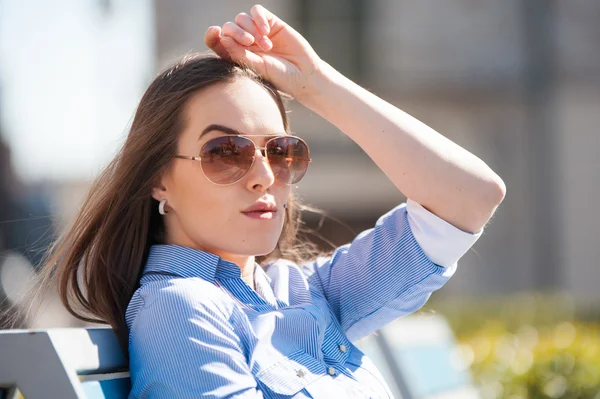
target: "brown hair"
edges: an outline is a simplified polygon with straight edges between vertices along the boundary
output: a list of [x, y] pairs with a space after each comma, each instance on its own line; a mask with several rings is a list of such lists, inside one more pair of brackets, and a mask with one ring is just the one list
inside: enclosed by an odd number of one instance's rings
[[[150, 194], [176, 153], [178, 136], [183, 129], [181, 114], [188, 99], [200, 89], [219, 82], [227, 82], [239, 77], [250, 78], [268, 89], [279, 108], [285, 128], [289, 133], [289, 124], [282, 96], [274, 87], [247, 68], [214, 56], [193, 54], [186, 56], [158, 75], [145, 92], [136, 111], [129, 134], [121, 150], [94, 182], [72, 224], [49, 249], [42, 271], [39, 275], [35, 297], [40, 297], [55, 280], [61, 301], [71, 314], [85, 322], [108, 323], [114, 330], [126, 354], [128, 334], [124, 315], [129, 302], [138, 285], [151, 245], [162, 242], [165, 228], [157, 209], [158, 203]], [[301, 204], [291, 195], [289, 200], [284, 227], [276, 248], [271, 254], [255, 258], [258, 264], [276, 258], [284, 258], [299, 262], [306, 261], [319, 255], [315, 245], [300, 239]]]

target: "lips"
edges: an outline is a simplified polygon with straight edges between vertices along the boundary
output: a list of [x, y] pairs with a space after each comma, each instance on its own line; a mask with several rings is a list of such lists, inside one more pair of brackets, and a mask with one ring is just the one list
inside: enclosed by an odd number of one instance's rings
[[275, 212], [277, 211], [277, 207], [274, 203], [268, 202], [259, 201], [242, 211], [242, 213], [263, 212]]

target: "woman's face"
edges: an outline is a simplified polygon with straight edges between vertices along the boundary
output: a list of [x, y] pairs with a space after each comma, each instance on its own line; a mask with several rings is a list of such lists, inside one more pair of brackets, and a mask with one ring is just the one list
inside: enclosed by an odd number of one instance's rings
[[[167, 243], [191, 247], [214, 253], [225, 259], [238, 263], [249, 256], [269, 254], [275, 248], [283, 227], [285, 215], [284, 205], [290, 195], [290, 186], [276, 180], [265, 158], [257, 149], [254, 164], [238, 183], [225, 186], [215, 185], [204, 176], [200, 161], [174, 159], [171, 167], [161, 180], [162, 187], [155, 188], [153, 195], [156, 200], [167, 199], [165, 222]], [[215, 84], [199, 91], [188, 102], [183, 112], [184, 128], [178, 140], [178, 155], [198, 156], [203, 145], [212, 138], [230, 135], [220, 130], [210, 130], [199, 136], [211, 125], [220, 125], [253, 137], [248, 137], [260, 148], [270, 138], [257, 135], [285, 135], [283, 120], [276, 102], [265, 88], [248, 78], [237, 78], [233, 82]], [[241, 212], [259, 200], [275, 203], [277, 208], [272, 219], [258, 219], [250, 217]]]

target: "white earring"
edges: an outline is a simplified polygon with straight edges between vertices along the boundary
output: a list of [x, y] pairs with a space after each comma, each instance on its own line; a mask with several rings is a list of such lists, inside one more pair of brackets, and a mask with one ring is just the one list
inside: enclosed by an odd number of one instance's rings
[[287, 209], [288, 208], [288, 204], [286, 202], [283, 206], [284, 209]]
[[167, 202], [167, 199], [164, 199], [160, 201], [159, 206], [159, 214], [164, 215], [167, 213], [169, 212], [167, 211], [166, 210], [165, 212], [164, 207]]

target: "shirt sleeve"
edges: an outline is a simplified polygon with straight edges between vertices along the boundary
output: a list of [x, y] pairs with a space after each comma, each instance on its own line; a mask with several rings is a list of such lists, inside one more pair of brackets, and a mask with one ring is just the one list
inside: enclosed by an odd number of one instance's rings
[[129, 398], [146, 398], [150, 399], [203, 397], [210, 398], [263, 398], [262, 394], [257, 388], [256, 382], [246, 361], [241, 342], [233, 327], [236, 315], [217, 306], [210, 296], [220, 294], [211, 291], [211, 287], [204, 288], [190, 285], [181, 280], [180, 284], [172, 284], [155, 292], [144, 294], [144, 304], [137, 315], [131, 328], [129, 345], [132, 388]]
[[[418, 310], [429, 298], [432, 292], [443, 286], [455, 272], [458, 258], [475, 242], [478, 236], [461, 231], [412, 201], [407, 204], [401, 204], [380, 217], [373, 228], [363, 231], [350, 243], [339, 247], [328, 257], [321, 257], [312, 262], [302, 265], [310, 286], [324, 296], [349, 339], [355, 341], [381, 328], [390, 321]], [[413, 231], [413, 227], [419, 231], [416, 235]], [[452, 245], [461, 246], [449, 250]]]
[[407, 210], [409, 225], [412, 232], [418, 244], [430, 260], [439, 266], [450, 267], [457, 263], [460, 258], [470, 249], [483, 233], [483, 229], [475, 234], [464, 232], [426, 209], [418, 203], [408, 198], [407, 203]]

